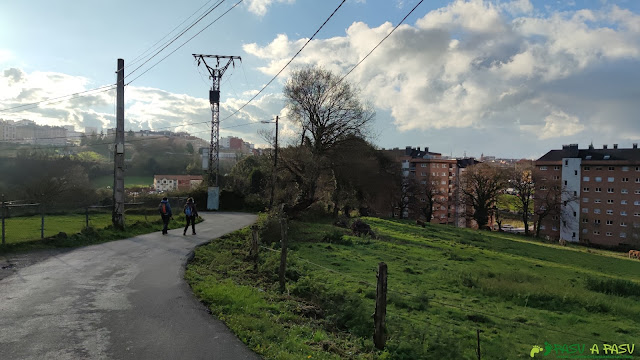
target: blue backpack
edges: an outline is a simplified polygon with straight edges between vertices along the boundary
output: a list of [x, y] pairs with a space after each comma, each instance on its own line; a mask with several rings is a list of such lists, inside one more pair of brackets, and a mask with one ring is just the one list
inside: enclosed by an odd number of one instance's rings
[[192, 210], [190, 205], [188, 203], [187, 206], [185, 208], [185, 215], [188, 216], [192, 216]]

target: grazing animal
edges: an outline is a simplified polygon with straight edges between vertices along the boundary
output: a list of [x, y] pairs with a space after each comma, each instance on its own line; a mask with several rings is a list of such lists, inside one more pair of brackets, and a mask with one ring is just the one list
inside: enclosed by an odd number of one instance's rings
[[416, 220], [416, 224], [422, 226], [424, 229], [425, 227], [425, 221], [420, 220]]
[[562, 239], [560, 239], [559, 242], [560, 245], [565, 246], [566, 246], [566, 240]]
[[633, 258], [640, 259], [640, 251], [638, 250], [630, 250], [629, 253], [629, 258]]

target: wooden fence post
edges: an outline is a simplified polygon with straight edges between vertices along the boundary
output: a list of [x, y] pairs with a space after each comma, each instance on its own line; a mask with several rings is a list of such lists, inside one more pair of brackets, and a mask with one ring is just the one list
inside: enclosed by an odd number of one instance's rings
[[42, 204], [40, 204], [41, 216], [41, 239], [44, 239], [44, 234], [45, 218], [45, 214], [44, 205]]
[[285, 283], [286, 264], [287, 252], [287, 223], [286, 218], [284, 213], [282, 213], [280, 221], [281, 229], [281, 256], [280, 260], [279, 275], [280, 291], [282, 294], [286, 290]]
[[254, 225], [251, 227], [252, 231], [252, 240], [251, 244], [250, 255], [252, 258], [254, 262], [254, 270], [257, 270], [258, 263], [259, 257], [259, 237], [258, 226]]
[[85, 228], [88, 228], [89, 226], [89, 207], [86, 207], [85, 210]]
[[376, 348], [381, 350], [384, 349], [386, 343], [385, 322], [387, 298], [387, 266], [384, 262], [380, 262], [377, 278], [376, 303], [374, 317], [374, 344]]

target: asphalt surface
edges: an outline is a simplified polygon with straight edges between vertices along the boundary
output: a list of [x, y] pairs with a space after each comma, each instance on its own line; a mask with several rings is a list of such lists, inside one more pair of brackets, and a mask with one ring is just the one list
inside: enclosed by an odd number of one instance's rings
[[206, 307], [199, 303], [184, 280], [184, 266], [191, 251], [198, 245], [251, 224], [257, 219], [254, 215], [234, 213], [201, 214], [205, 221], [196, 225], [197, 235], [182, 236], [182, 229], [172, 230], [164, 236], [159, 232], [56, 254], [43, 261], [21, 269], [0, 281], [0, 359], [255, 359], [259, 359], [221, 322], [208, 313]]

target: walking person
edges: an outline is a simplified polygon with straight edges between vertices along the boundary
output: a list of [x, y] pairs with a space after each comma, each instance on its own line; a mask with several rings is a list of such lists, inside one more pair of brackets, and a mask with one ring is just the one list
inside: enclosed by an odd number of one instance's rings
[[168, 201], [167, 197], [163, 197], [162, 201], [161, 201], [159, 206], [159, 210], [163, 223], [162, 235], [166, 235], [168, 232], [168, 225], [170, 220], [172, 216], [172, 212], [171, 207]]
[[186, 225], [183, 232], [185, 236], [189, 226], [191, 223], [192, 229], [192, 234], [196, 236], [195, 225], [195, 220], [198, 215], [196, 207], [193, 198], [189, 197], [184, 207], [184, 211], [186, 220]]

